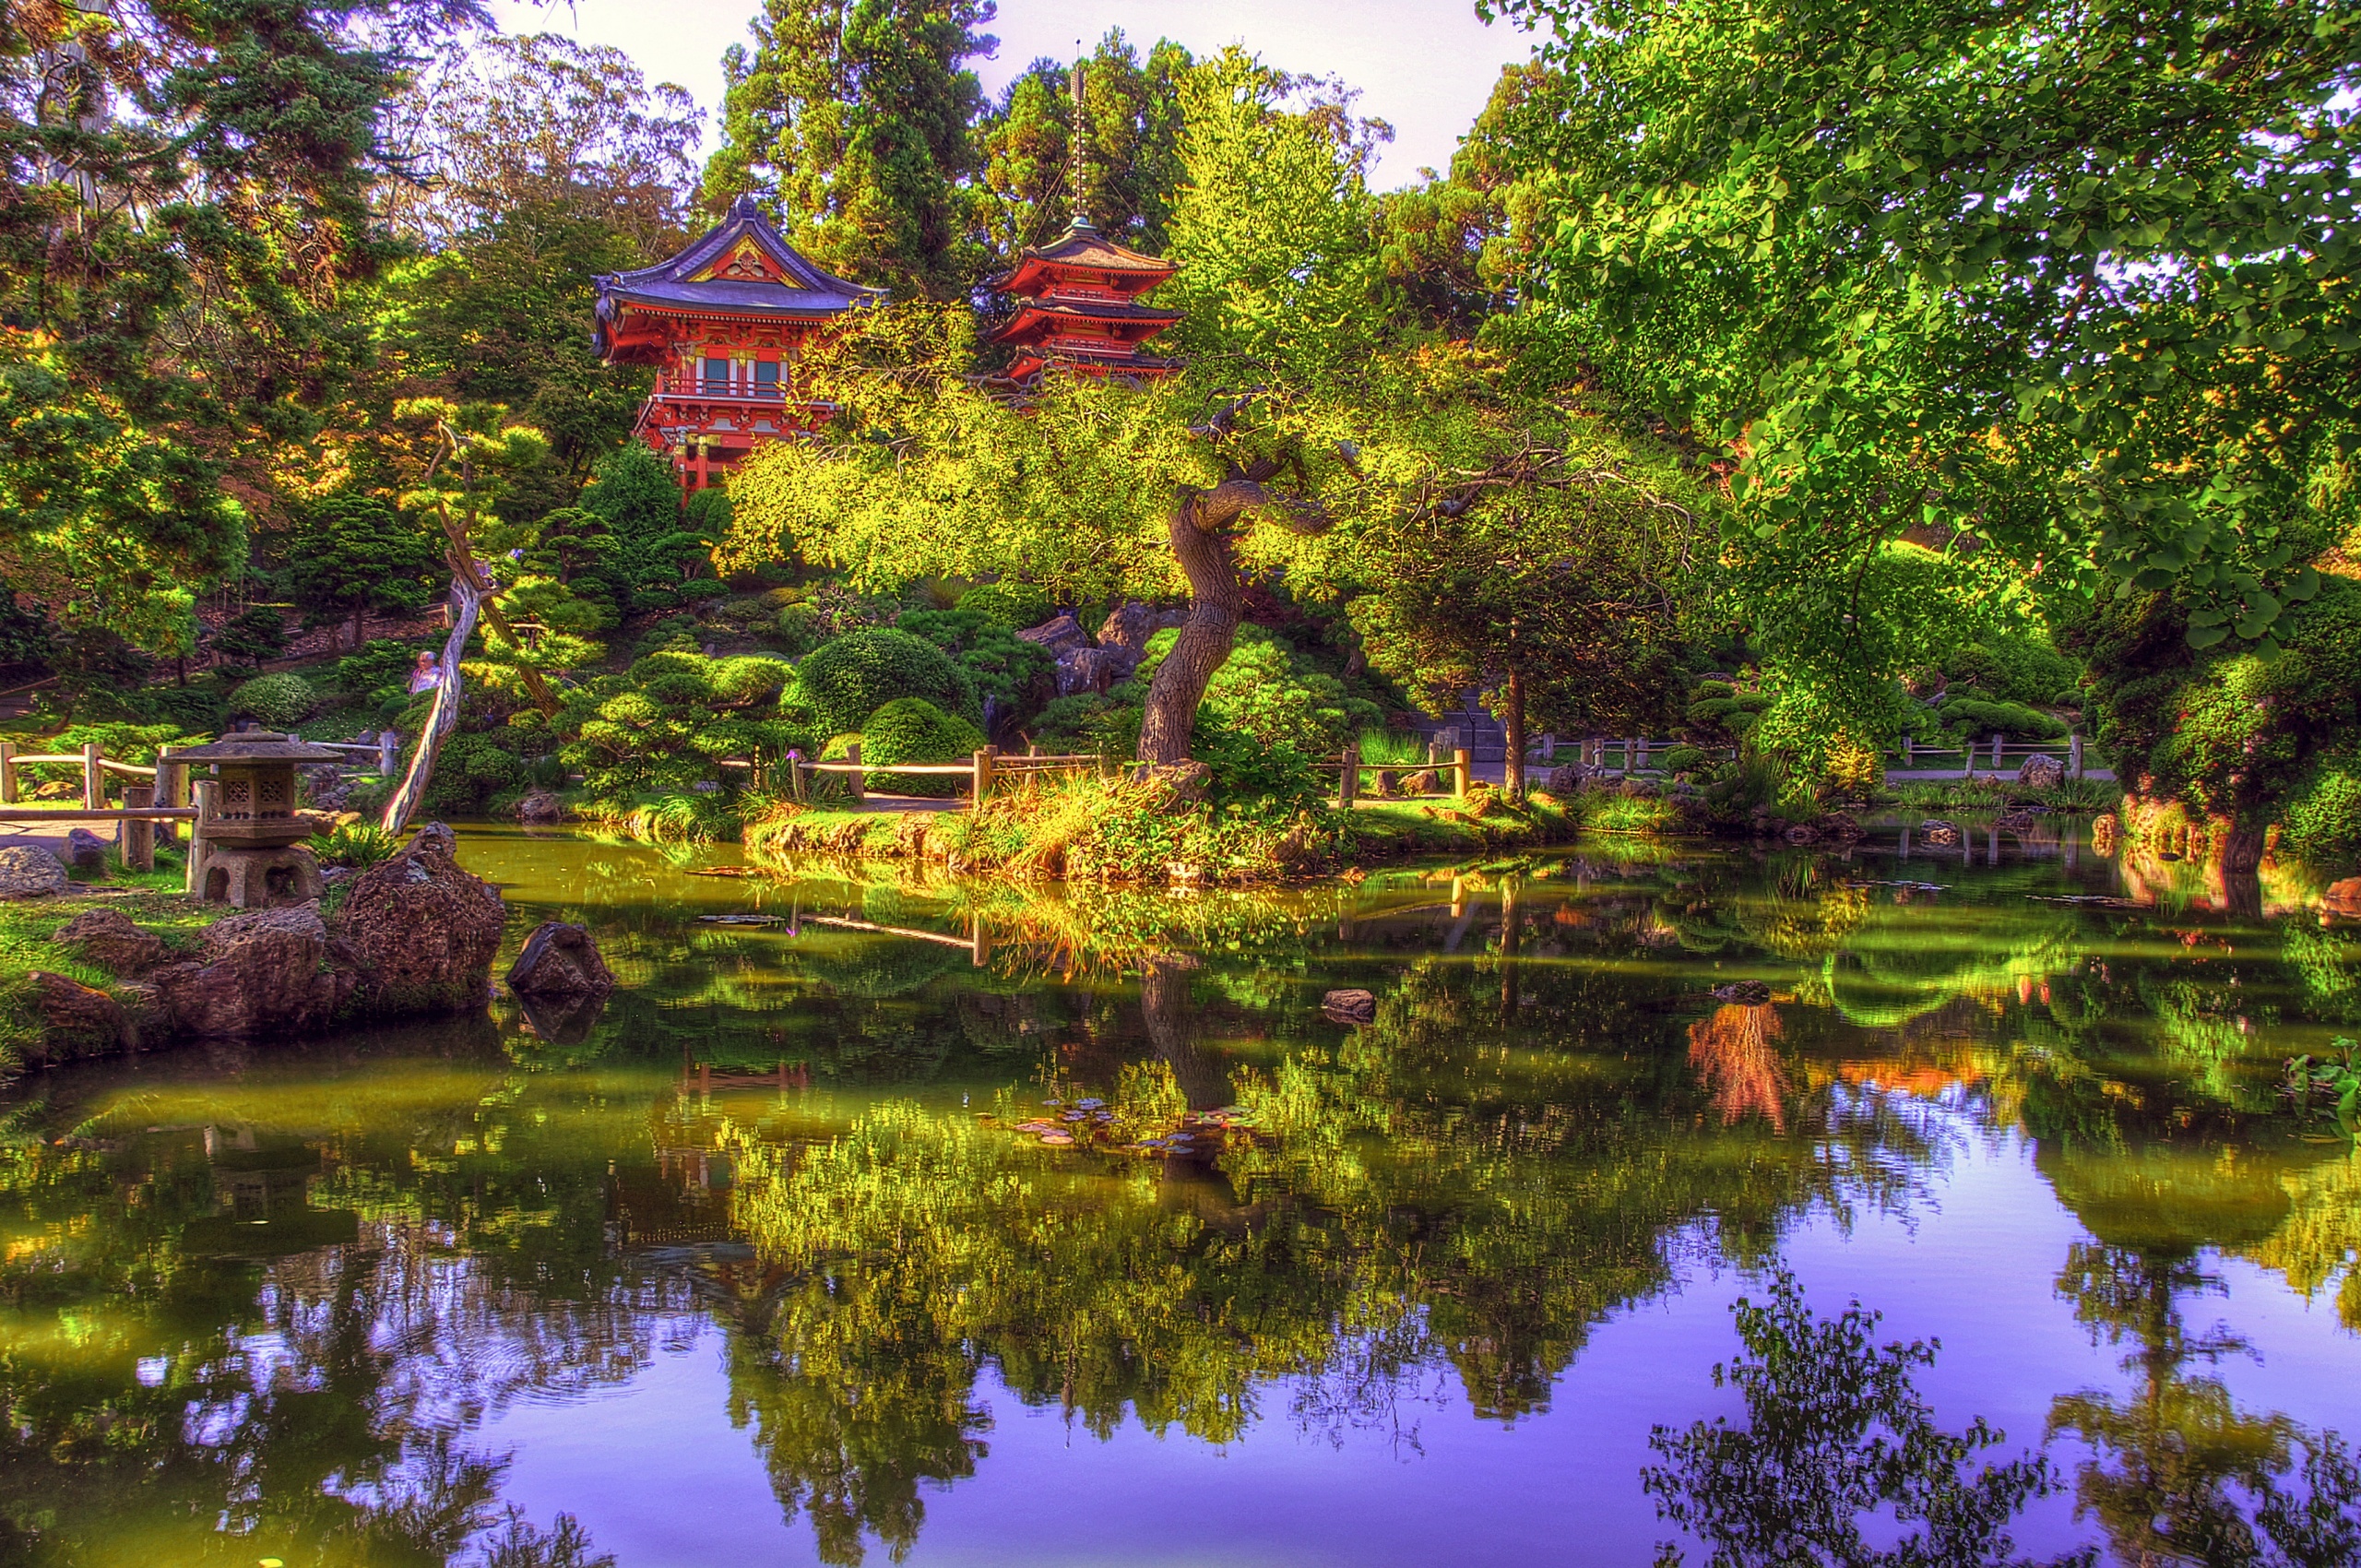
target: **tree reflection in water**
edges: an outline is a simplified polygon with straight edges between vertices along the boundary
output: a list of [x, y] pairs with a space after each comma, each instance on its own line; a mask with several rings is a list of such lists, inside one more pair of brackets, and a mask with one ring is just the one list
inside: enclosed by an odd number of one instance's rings
[[[2132, 1345], [2133, 1388], [2059, 1399], [2054, 1434], [2083, 1444], [2077, 1494], [2127, 1562], [2351, 1562], [2353, 1466], [2336, 1440], [2234, 1409], [2209, 1363], [2227, 1348], [2178, 1324], [2202, 1247], [2240, 1253], [2354, 1308], [2355, 1156], [2309, 1144], [2279, 1102], [2272, 1028], [2361, 995], [2348, 945], [2326, 933], [2286, 947], [2160, 911], [2082, 910], [2025, 897], [2064, 885], [2050, 868], [2002, 866], [1956, 893], [1874, 892], [1843, 864], [1774, 851], [1758, 864], [1667, 850], [1435, 874], [1273, 896], [694, 883], [660, 867], [551, 911], [590, 921], [626, 986], [587, 1029], [499, 1034], [481, 1019], [374, 1063], [339, 1043], [181, 1090], [164, 1060], [83, 1068], [115, 1109], [0, 1143], [0, 1559], [56, 1562], [552, 1565], [593, 1561], [579, 1530], [502, 1514], [503, 1456], [470, 1439], [520, 1394], [575, 1397], [636, 1380], [661, 1342], [710, 1316], [725, 1336], [729, 1411], [830, 1562], [916, 1547], [927, 1490], [972, 1478], [991, 1454], [991, 1384], [1100, 1436], [1128, 1426], [1228, 1444], [1260, 1422], [1413, 1445], [1433, 1403], [1506, 1425], [1539, 1416], [1600, 1324], [1675, 1287], [1685, 1262], [1766, 1268], [1806, 1218], [1910, 1213], [1975, 1130], [2021, 1132], [2055, 1192], [2101, 1241], [2075, 1253], [2064, 1286], [2095, 1330]], [[1999, 1561], [2023, 1462], [1984, 1468], [1985, 1433], [1939, 1431], [1908, 1388], [1915, 1353], [1872, 1347], [1866, 1317], [1813, 1321], [1774, 1295], [1751, 1322], [1748, 1427], [1666, 1439], [1658, 1496], [1733, 1564], [1774, 1549], [1893, 1551], [1897, 1503], [1923, 1511], [1924, 1562]], [[1040, 1146], [951, 1109], [1032, 1074], [1150, 1126], [1238, 1103], [1253, 1125], [1192, 1155], [1137, 1160]], [[2155, 1151], [2185, 1194], [2201, 1169], [2219, 1189], [2177, 1251], [2122, 1223], [2179, 1215], [2141, 1162]], [[815, 906], [887, 925], [992, 933], [961, 948], [794, 926]], [[747, 901], [785, 917], [772, 929], [697, 925], [684, 899]], [[1378, 996], [1375, 1021], [1350, 1028], [1322, 1017], [1323, 991], [1350, 983]], [[1777, 1005], [1716, 1005], [1705, 992], [1743, 975], [1774, 986]], [[259, 1139], [196, 1143], [213, 1123]]]
[[[2061, 1485], [2047, 1458], [2031, 1453], [1999, 1464], [1976, 1464], [1976, 1456], [2005, 1441], [1978, 1416], [1960, 1433], [1943, 1431], [1914, 1386], [1914, 1372], [1933, 1364], [1937, 1348], [1923, 1342], [1875, 1344], [1879, 1315], [1853, 1302], [1833, 1319], [1813, 1314], [1794, 1277], [1774, 1274], [1767, 1302], [1740, 1298], [1734, 1312], [1745, 1355], [1714, 1370], [1714, 1383], [1735, 1384], [1745, 1401], [1747, 1425], [1737, 1428], [1723, 1417], [1679, 1431], [1658, 1425], [1650, 1444], [1667, 1462], [1643, 1471], [1643, 1486], [1657, 1500], [1660, 1515], [1710, 1545], [1714, 1568], [2014, 1568], [2033, 1561], [2018, 1557], [2008, 1527], [2025, 1504]], [[1668, 1542], [1659, 1550], [1659, 1567], [1681, 1562], [1679, 1550]], [[2050, 1560], [2056, 1565], [2091, 1563], [2088, 1550]], [[1869, 1533], [1899, 1537], [1890, 1546], [1872, 1545]]]
[[2190, 1334], [2183, 1319], [2181, 1297], [2220, 1289], [2187, 1253], [2089, 1242], [2074, 1245], [2057, 1285], [2097, 1341], [2130, 1347], [2122, 1363], [2133, 1384], [2124, 1396], [2091, 1390], [2057, 1399], [2049, 1420], [2053, 1431], [2073, 1432], [2095, 1451], [2076, 1479], [2079, 1504], [2098, 1519], [2120, 1561], [2144, 1564], [2201, 1564], [2208, 1568], [2299, 1568], [2361, 1562], [2361, 1474], [2337, 1434], [2308, 1432], [2282, 1416], [2241, 1414], [2221, 1379], [2191, 1371], [2248, 1349], [2242, 1340], [2220, 1329]]

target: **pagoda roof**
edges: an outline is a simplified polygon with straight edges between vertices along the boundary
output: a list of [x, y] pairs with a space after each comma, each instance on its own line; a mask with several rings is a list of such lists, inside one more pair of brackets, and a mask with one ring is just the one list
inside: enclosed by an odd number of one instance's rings
[[1132, 250], [1109, 239], [1086, 221], [1077, 219], [1059, 240], [1047, 247], [1026, 247], [1014, 269], [991, 282], [991, 287], [999, 291], [1022, 291], [1045, 285], [1060, 272], [1086, 271], [1137, 275], [1142, 290], [1168, 279], [1178, 270], [1176, 264]]
[[627, 305], [686, 315], [711, 312], [723, 315], [806, 318], [830, 316], [884, 299], [884, 291], [854, 283], [825, 272], [798, 252], [763, 215], [751, 195], [736, 197], [722, 222], [671, 258], [647, 267], [593, 278], [597, 294], [595, 340], [603, 356], [611, 350], [612, 329]]
[[991, 341], [1015, 341], [1029, 330], [1045, 326], [1053, 327], [1061, 323], [1092, 321], [1145, 328], [1148, 336], [1182, 318], [1182, 313], [1120, 301], [1068, 301], [1050, 297], [1026, 300], [1014, 319], [991, 334]]

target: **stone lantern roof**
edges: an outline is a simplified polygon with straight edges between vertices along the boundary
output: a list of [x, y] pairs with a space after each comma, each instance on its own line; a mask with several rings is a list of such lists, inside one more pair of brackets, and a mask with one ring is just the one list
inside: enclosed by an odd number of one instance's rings
[[341, 753], [301, 740], [299, 736], [265, 731], [248, 731], [227, 735], [214, 742], [187, 749], [172, 748], [168, 754], [172, 762], [203, 763], [243, 762], [252, 763], [287, 762], [291, 764], [340, 761]]

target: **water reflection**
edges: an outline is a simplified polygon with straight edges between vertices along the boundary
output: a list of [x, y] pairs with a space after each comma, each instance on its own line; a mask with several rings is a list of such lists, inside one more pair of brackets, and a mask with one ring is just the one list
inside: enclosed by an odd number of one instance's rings
[[[2353, 945], [2309, 920], [2118, 904], [2111, 862], [1982, 845], [1973, 862], [1641, 852], [1513, 861], [1263, 896], [1019, 891], [896, 878], [700, 876], [633, 849], [485, 835], [468, 848], [528, 922], [551, 912], [588, 921], [623, 985], [600, 1012], [560, 1019], [504, 1003], [492, 1020], [314, 1046], [100, 1064], [25, 1082], [0, 1152], [0, 1375], [13, 1422], [0, 1431], [0, 1557], [39, 1562], [589, 1562], [599, 1548], [553, 1512], [508, 1514], [511, 1454], [487, 1435], [528, 1404], [602, 1406], [665, 1357], [718, 1334], [720, 1403], [820, 1562], [920, 1555], [936, 1509], [990, 1470], [998, 1428], [1038, 1410], [1101, 1440], [1136, 1430], [1252, 1459], [1265, 1430], [1344, 1446], [1373, 1433], [1416, 1463], [1423, 1411], [1541, 1433], [1596, 1335], [1700, 1276], [1776, 1267], [1801, 1229], [1934, 1220], [1958, 1166], [2021, 1134], [2042, 1181], [2086, 1232], [2068, 1253], [2010, 1260], [2057, 1287], [2121, 1374], [2041, 1391], [2090, 1532], [2126, 1562], [2343, 1561], [2350, 1463], [2320, 1424], [2237, 1404], [2225, 1373], [2237, 1336], [2183, 1323], [2236, 1259], [2361, 1328], [2352, 1143], [2279, 1093], [2280, 1061], [2324, 1046], [2356, 1012]], [[1645, 1414], [1679, 1425], [1700, 1363], [1665, 1369]], [[1371, 1022], [1337, 1022], [1321, 999], [1346, 985], [1377, 995]], [[1257, 1520], [1230, 1519], [1222, 1538], [1255, 1547]], [[1067, 1146], [1017, 1129], [1046, 1113]]]

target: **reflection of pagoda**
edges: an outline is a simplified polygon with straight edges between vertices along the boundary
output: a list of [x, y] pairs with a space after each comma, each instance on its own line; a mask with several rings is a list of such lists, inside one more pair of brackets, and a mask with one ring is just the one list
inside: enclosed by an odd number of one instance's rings
[[1010, 382], [1028, 383], [1051, 362], [1091, 374], [1156, 379], [1178, 370], [1180, 362], [1142, 353], [1142, 344], [1180, 319], [1180, 315], [1143, 303], [1142, 297], [1178, 271], [1174, 264], [1128, 249], [1103, 235], [1087, 220], [1086, 205], [1083, 70], [1077, 65], [1073, 77], [1074, 219], [1064, 235], [1048, 247], [1026, 247], [1013, 270], [991, 282], [994, 291], [1017, 301], [1015, 318], [991, 334], [992, 341], [1014, 346], [1014, 357], [1005, 374]]
[[703, 489], [741, 463], [754, 447], [816, 424], [828, 410], [795, 398], [793, 361], [805, 338], [849, 311], [883, 300], [884, 293], [825, 273], [788, 244], [749, 196], [740, 196], [723, 222], [674, 257], [652, 267], [593, 279], [597, 292], [594, 341], [604, 363], [657, 366], [656, 383], [634, 434], [655, 450], [670, 457], [685, 489]]

